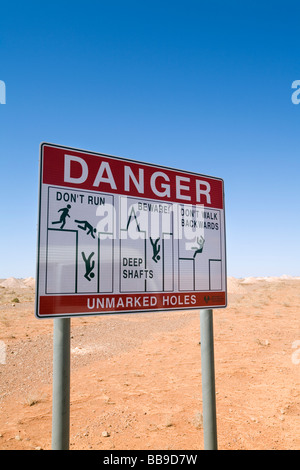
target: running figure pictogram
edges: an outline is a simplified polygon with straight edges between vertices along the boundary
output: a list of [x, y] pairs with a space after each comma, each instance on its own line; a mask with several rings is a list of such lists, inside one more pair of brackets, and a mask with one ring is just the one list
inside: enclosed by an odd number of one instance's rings
[[78, 225], [78, 229], [79, 228], [85, 231], [86, 231], [87, 235], [91, 234], [92, 237], [95, 238], [94, 233], [96, 233], [96, 228], [92, 228], [94, 227], [88, 222], [86, 221], [82, 221], [76, 220], [74, 221], [78, 224], [84, 224], [82, 225], [84, 226]]
[[91, 263], [91, 259], [94, 255], [95, 253], [93, 252], [90, 254], [88, 258], [87, 259], [84, 252], [82, 252], [82, 257], [85, 263], [86, 272], [84, 275], [85, 278], [89, 281], [91, 281], [92, 278], [94, 278], [95, 274], [92, 272], [95, 266], [95, 261], [92, 261], [92, 263]]
[[59, 209], [58, 212], [62, 212], [61, 216], [59, 221], [55, 221], [51, 223], [54, 224], [62, 224], [60, 228], [61, 229], [63, 229], [66, 223], [66, 217], [69, 217], [70, 219], [69, 210], [71, 209], [71, 205], [69, 204], [68, 203], [67, 207]]

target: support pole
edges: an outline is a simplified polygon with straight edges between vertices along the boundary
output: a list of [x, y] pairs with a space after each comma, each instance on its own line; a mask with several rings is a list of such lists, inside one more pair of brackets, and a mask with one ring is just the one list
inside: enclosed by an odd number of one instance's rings
[[201, 357], [202, 379], [203, 420], [204, 438], [204, 450], [217, 450], [217, 431], [216, 408], [215, 381], [214, 358], [213, 318], [213, 310], [205, 309], [200, 311], [200, 321], [201, 343]]
[[52, 450], [69, 450], [70, 407], [70, 318], [54, 318], [53, 341], [53, 382], [52, 437]]

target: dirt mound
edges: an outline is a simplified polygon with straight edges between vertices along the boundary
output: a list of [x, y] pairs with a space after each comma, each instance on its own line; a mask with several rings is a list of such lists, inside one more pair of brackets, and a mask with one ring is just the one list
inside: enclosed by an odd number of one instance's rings
[[33, 277], [30, 277], [26, 278], [23, 282], [23, 283], [26, 287], [35, 288], [35, 279]]
[[243, 279], [239, 279], [232, 277], [228, 277], [227, 280], [227, 289], [228, 293], [242, 293], [244, 290], [244, 288], [242, 284], [243, 283]]
[[247, 277], [241, 280], [240, 282], [242, 285], [247, 284], [253, 284], [258, 283], [263, 281], [270, 283], [281, 281], [291, 281], [295, 280], [296, 281], [300, 279], [299, 277], [295, 277], [286, 275], [283, 275], [279, 277]]
[[35, 287], [35, 280], [33, 277], [29, 277], [25, 279], [19, 279], [12, 277], [5, 279], [0, 282], [0, 286], [5, 288], [8, 289], [18, 290], [19, 289], [29, 289], [27, 288], [34, 289]]
[[27, 287], [25, 283], [24, 285], [23, 279], [17, 279], [13, 277], [10, 277], [1, 282], [0, 286], [3, 287], [10, 289], [26, 289]]

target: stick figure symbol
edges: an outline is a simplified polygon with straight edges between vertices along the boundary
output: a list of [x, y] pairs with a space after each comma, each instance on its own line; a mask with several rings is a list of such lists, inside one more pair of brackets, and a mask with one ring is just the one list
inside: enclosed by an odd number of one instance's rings
[[82, 225], [78, 225], [78, 229], [79, 228], [85, 231], [86, 231], [87, 235], [91, 234], [92, 237], [95, 238], [94, 233], [96, 232], [96, 228], [92, 228], [94, 227], [89, 223], [90, 222], [84, 221], [75, 220], [75, 222], [79, 224], [83, 224], [83, 227]]
[[58, 212], [62, 212], [60, 216], [60, 220], [52, 222], [52, 224], [57, 224], [61, 223], [62, 224], [60, 228], [62, 230], [66, 223], [66, 217], [69, 217], [70, 219], [69, 210], [71, 209], [71, 205], [69, 204], [68, 203], [67, 207], [59, 209]]
[[87, 259], [86, 256], [84, 252], [82, 252], [82, 257], [85, 263], [85, 266], [86, 272], [84, 275], [85, 278], [89, 281], [91, 281], [92, 278], [94, 278], [95, 274], [92, 272], [95, 266], [95, 261], [93, 260], [91, 264], [91, 258], [93, 257], [94, 253], [94, 252], [91, 253]]
[[202, 235], [200, 238], [198, 236], [197, 239], [198, 247], [192, 247], [192, 249], [197, 250], [194, 253], [193, 258], [195, 258], [198, 253], [202, 253], [205, 241], [205, 240]]
[[160, 249], [160, 245], [158, 245], [160, 238], [158, 238], [154, 242], [150, 236], [150, 241], [152, 246], [153, 252], [153, 254], [152, 259], [157, 263], [160, 259], [160, 254], [159, 256]]

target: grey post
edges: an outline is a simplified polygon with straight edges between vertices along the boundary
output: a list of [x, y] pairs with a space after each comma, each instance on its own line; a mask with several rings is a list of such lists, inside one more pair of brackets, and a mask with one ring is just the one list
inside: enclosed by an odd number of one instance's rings
[[214, 358], [213, 318], [213, 310], [205, 309], [200, 311], [200, 322], [201, 344], [201, 359], [202, 381], [203, 418], [204, 440], [204, 450], [217, 450], [217, 431], [216, 408], [215, 381]]
[[53, 382], [52, 437], [52, 450], [69, 450], [69, 444], [70, 410], [70, 318], [54, 318], [53, 341]]

